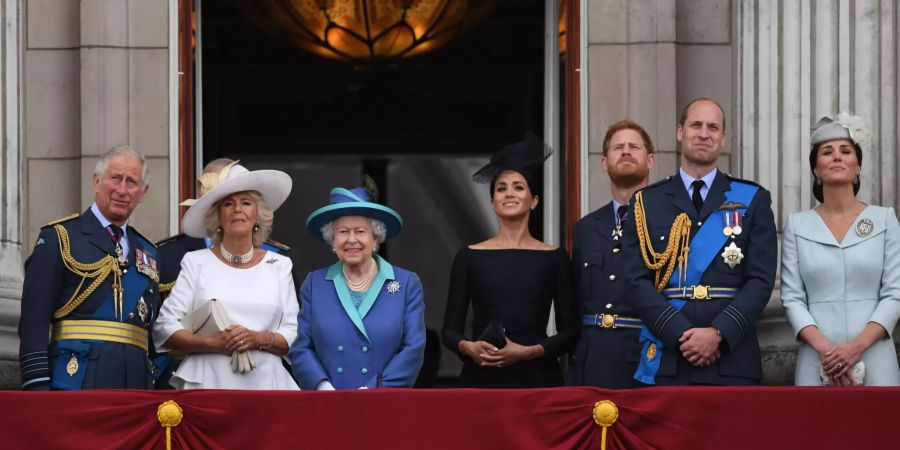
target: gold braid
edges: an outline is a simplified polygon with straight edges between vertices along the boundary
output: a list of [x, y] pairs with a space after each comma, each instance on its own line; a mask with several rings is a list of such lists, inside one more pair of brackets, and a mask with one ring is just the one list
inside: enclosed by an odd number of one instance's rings
[[[57, 224], [53, 227], [57, 233], [61, 255], [65, 266], [68, 270], [81, 277], [82, 279], [70, 298], [62, 307], [54, 311], [53, 317], [58, 319], [66, 316], [81, 305], [107, 278], [112, 273], [113, 275], [113, 291], [116, 310], [121, 309], [123, 293], [121, 282], [122, 272], [114, 256], [108, 255], [93, 263], [83, 263], [78, 261], [72, 256], [68, 233], [62, 225]], [[82, 290], [83, 285], [88, 278], [93, 279], [90, 285]]]
[[[659, 293], [666, 287], [674, 271], [676, 261], [680, 270], [679, 287], [684, 279], [690, 249], [689, 244], [690, 237], [691, 221], [685, 212], [677, 216], [672, 224], [666, 249], [661, 253], [656, 253], [652, 246], [652, 238], [649, 232], [645, 215], [642, 192], [637, 192], [635, 196], [635, 203], [634, 214], [640, 251], [646, 267], [655, 272], [656, 289]], [[665, 265], [665, 271], [661, 270]]]

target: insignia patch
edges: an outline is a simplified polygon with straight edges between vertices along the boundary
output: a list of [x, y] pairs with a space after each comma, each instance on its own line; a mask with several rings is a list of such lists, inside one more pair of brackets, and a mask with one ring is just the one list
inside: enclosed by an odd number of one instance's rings
[[657, 353], [657, 347], [655, 343], [650, 343], [650, 344], [646, 352], [646, 357], [647, 361], [652, 361], [655, 357]]
[[74, 376], [78, 372], [79, 366], [77, 358], [75, 354], [73, 354], [70, 360], [66, 366], [66, 371], [69, 376]]
[[398, 281], [394, 280], [390, 281], [387, 285], [387, 291], [392, 294], [395, 293], [399, 292], [400, 288], [400, 284]]
[[874, 224], [871, 219], [865, 218], [857, 222], [856, 227], [856, 233], [861, 237], [865, 237], [871, 234], [874, 230]]
[[741, 249], [737, 246], [735, 242], [731, 242], [730, 246], [727, 246], [721, 254], [725, 263], [732, 269], [733, 269], [740, 263], [744, 256]]
[[140, 317], [142, 323], [146, 323], [149, 310], [148, 306], [145, 301], [143, 297], [140, 297], [139, 301], [137, 304], [137, 310]]

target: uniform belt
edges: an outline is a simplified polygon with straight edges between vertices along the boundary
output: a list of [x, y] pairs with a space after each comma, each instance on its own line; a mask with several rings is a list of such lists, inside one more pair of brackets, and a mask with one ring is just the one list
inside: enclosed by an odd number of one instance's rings
[[600, 328], [628, 328], [639, 329], [643, 326], [641, 320], [637, 318], [627, 317], [611, 314], [596, 314], [592, 315], [587, 315], [583, 316], [583, 325], [592, 327], [596, 326]]
[[713, 287], [701, 285], [695, 285], [681, 288], [666, 288], [661, 292], [666, 298], [671, 299], [700, 300], [725, 299], [733, 298], [738, 292], [738, 288], [733, 288]]
[[118, 322], [94, 320], [62, 320], [53, 325], [51, 341], [68, 340], [95, 340], [127, 344], [136, 346], [147, 352], [148, 348], [148, 333], [146, 329], [134, 325]]

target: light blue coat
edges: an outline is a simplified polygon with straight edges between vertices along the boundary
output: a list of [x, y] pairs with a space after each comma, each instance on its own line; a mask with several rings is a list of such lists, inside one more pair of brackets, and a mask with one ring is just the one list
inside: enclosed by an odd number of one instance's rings
[[379, 271], [368, 293], [358, 309], [353, 305], [340, 262], [309, 274], [300, 289], [301, 306], [298, 337], [291, 347], [290, 356], [294, 373], [302, 389], [315, 389], [320, 382], [327, 380], [337, 389], [375, 388], [379, 385], [386, 387], [411, 387], [416, 379], [424, 359], [425, 333], [423, 290], [417, 274], [391, 265], [376, 255]]
[[[894, 209], [869, 205], [859, 216], [845, 236], [842, 243], [838, 243], [819, 214], [812, 210], [790, 215], [785, 227], [782, 252], [781, 295], [787, 318], [797, 336], [804, 327], [815, 325], [832, 344], [846, 343], [854, 338], [871, 322], [879, 324], [891, 335], [900, 316], [900, 228]], [[861, 355], [866, 367], [865, 385], [900, 385], [900, 371], [892, 338], [879, 340]], [[820, 358], [813, 348], [803, 342], [799, 351], [795, 380], [796, 385], [819, 385]], [[867, 235], [865, 226], [860, 224], [865, 219], [871, 220], [872, 229]]]

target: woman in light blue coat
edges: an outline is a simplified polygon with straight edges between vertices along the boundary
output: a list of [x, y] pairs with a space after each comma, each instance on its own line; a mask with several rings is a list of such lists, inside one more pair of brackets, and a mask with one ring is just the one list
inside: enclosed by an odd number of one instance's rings
[[394, 210], [374, 202], [374, 192], [361, 188], [352, 189], [336, 188], [331, 191], [331, 203], [314, 211], [307, 220], [308, 231], [331, 246], [338, 259], [334, 265], [311, 272], [300, 288], [301, 307], [298, 336], [290, 351], [293, 372], [302, 389], [326, 390], [413, 386], [423, 361], [425, 342], [424, 304], [422, 287], [417, 274], [392, 265], [375, 253], [379, 244], [399, 233], [403, 220]]
[[790, 215], [785, 227], [782, 252], [781, 295], [788, 320], [801, 343], [795, 377], [796, 385], [900, 385], [900, 370], [891, 335], [900, 315], [900, 228], [894, 209], [865, 204], [855, 198], [860, 186], [859, 176], [862, 159], [861, 147], [869, 133], [860, 117], [841, 112], [836, 118], [822, 118], [813, 130], [809, 160], [813, 175], [813, 194], [822, 204], [811, 210]]

